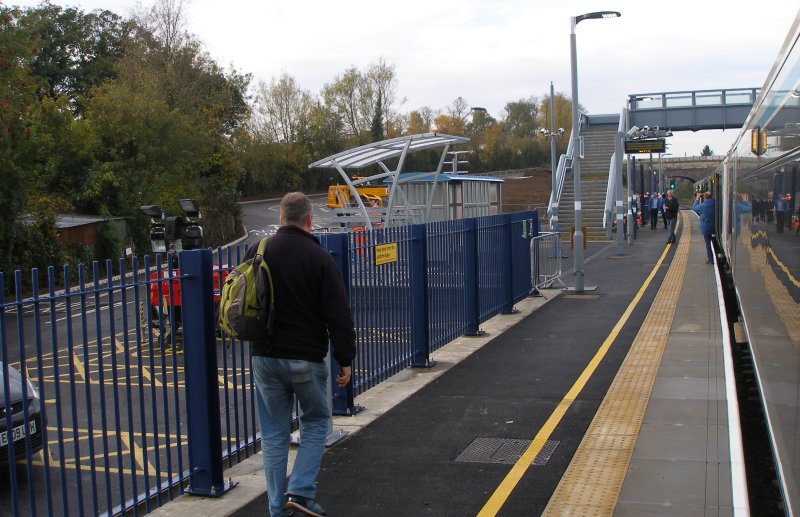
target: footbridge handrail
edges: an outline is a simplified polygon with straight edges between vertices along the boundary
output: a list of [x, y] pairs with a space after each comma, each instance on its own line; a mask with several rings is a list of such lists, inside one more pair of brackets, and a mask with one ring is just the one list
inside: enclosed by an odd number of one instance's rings
[[[562, 192], [566, 174], [568, 167], [570, 170], [574, 154], [574, 145], [576, 128], [572, 128], [566, 153], [560, 155], [556, 171], [550, 172], [556, 174], [555, 187], [551, 194], [548, 204], [547, 212], [550, 224], [550, 229], [557, 232], [558, 230], [558, 216], [559, 204]], [[578, 134], [583, 121], [584, 114], [581, 112], [579, 127], [577, 128]]]
[[[615, 147], [614, 153], [612, 153], [609, 168], [609, 173], [606, 196], [603, 215], [603, 228], [605, 228], [607, 236], [610, 237], [611, 227], [608, 223], [608, 217], [612, 214], [617, 203], [617, 194], [620, 190], [621, 186], [618, 181], [622, 177], [618, 169], [621, 165], [622, 160], [617, 160], [617, 151]], [[619, 118], [618, 129], [614, 139], [619, 138], [619, 134], [626, 132], [626, 110], [623, 109]]]

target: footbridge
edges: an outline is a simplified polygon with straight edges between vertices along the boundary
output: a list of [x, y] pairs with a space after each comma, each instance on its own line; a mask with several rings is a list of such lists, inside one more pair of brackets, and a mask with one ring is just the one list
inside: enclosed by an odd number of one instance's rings
[[673, 131], [697, 131], [701, 130], [741, 128], [745, 121], [759, 92], [759, 88], [745, 88], [743, 89], [731, 89], [632, 94], [628, 96], [629, 127], [657, 127]]
[[[611, 232], [610, 217], [622, 218], [622, 210], [615, 208], [622, 205], [623, 176], [628, 175], [627, 182], [632, 188], [629, 194], [663, 188], [668, 177], [681, 177], [699, 180], [710, 175], [722, 163], [718, 157], [665, 158], [665, 140], [677, 131], [697, 131], [742, 128], [760, 92], [759, 88], [723, 89], [630, 94], [620, 114], [581, 115], [577, 138], [573, 135], [570, 139], [570, 147], [560, 161], [556, 173], [556, 190], [552, 193], [548, 212], [552, 229], [569, 229], [573, 224], [575, 198], [570, 186], [572, 182], [573, 141], [580, 140], [582, 179], [583, 188], [581, 200], [587, 237], [591, 239], [609, 238]], [[647, 154], [625, 154], [624, 142], [635, 140], [651, 146], [653, 151]]]

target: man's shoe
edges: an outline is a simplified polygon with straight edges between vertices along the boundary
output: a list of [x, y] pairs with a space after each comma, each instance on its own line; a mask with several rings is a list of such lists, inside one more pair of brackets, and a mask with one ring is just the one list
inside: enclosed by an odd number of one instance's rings
[[287, 498], [286, 509], [295, 510], [305, 515], [313, 517], [323, 517], [327, 516], [326, 511], [317, 503], [313, 500], [300, 496], [292, 494], [287, 494]]

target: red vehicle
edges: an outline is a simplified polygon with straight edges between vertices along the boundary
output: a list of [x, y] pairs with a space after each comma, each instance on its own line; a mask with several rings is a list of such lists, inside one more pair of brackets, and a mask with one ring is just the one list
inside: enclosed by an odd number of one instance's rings
[[[155, 333], [159, 333], [163, 330], [165, 339], [169, 338], [174, 323], [176, 331], [176, 338], [182, 334], [181, 302], [180, 275], [180, 270], [176, 268], [171, 271], [165, 268], [160, 271], [150, 275], [148, 303], [149, 309], [149, 319], [142, 306], [140, 313], [140, 324], [144, 332], [149, 327], [153, 329]], [[220, 275], [220, 266], [216, 264], [213, 267], [213, 288], [215, 307], [215, 314], [220, 300], [221, 288], [229, 273], [228, 265], [222, 265], [222, 270]], [[162, 314], [164, 320], [162, 325], [161, 320]]]

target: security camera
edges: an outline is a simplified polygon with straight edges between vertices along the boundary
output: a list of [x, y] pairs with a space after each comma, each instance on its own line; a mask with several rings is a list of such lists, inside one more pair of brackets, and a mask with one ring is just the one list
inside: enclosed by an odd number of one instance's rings
[[634, 125], [626, 132], [627, 136], [634, 136], [638, 134], [640, 130], [640, 128], [639, 127]]
[[644, 131], [646, 132], [650, 130], [649, 126], [645, 125], [643, 128]]
[[660, 126], [654, 126], [653, 130], [657, 132], [658, 132], [660, 128], [658, 127]]

